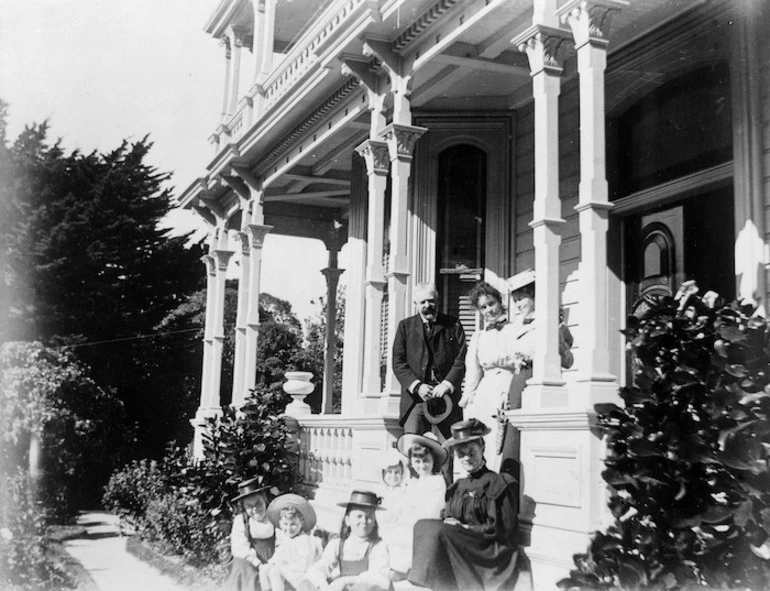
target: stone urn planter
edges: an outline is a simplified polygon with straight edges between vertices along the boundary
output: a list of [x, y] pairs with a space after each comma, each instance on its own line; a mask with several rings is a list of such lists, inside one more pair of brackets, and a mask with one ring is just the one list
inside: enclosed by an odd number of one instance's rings
[[312, 372], [296, 371], [290, 371], [285, 373], [286, 381], [283, 386], [283, 390], [292, 397], [292, 401], [285, 410], [285, 414], [294, 417], [302, 416], [311, 414], [311, 408], [303, 399], [315, 389], [315, 385], [310, 381], [313, 376]]

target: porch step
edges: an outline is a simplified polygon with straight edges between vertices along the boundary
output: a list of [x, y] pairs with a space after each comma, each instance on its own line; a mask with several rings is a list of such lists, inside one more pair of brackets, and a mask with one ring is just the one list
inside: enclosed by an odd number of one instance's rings
[[404, 580], [393, 583], [394, 591], [415, 591], [424, 590], [424, 587], [417, 586], [413, 584], [407, 580]]

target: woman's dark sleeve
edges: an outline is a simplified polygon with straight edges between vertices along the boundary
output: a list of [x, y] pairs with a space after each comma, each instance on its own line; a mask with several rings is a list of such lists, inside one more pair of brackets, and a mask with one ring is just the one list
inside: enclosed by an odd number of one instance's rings
[[495, 486], [490, 487], [487, 503], [487, 523], [480, 528], [485, 537], [496, 539], [500, 543], [508, 544], [515, 540], [518, 530], [518, 505], [516, 497], [516, 488], [512, 479], [510, 481], [501, 477]]

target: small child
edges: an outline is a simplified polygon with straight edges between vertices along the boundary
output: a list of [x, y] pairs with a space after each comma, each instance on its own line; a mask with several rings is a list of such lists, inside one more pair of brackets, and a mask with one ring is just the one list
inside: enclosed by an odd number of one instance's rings
[[424, 435], [404, 434], [397, 440], [397, 449], [409, 459], [410, 467], [414, 477], [408, 482], [396, 523], [388, 529], [386, 540], [391, 554], [391, 578], [396, 581], [405, 579], [412, 562], [413, 536], [414, 526], [419, 519], [439, 519], [444, 506], [446, 493], [446, 483], [440, 471], [447, 459], [448, 453], [438, 441], [434, 433], [425, 433]]
[[390, 586], [389, 573], [390, 569], [388, 547], [379, 535], [375, 512], [380, 509], [381, 498], [369, 491], [352, 491], [349, 502], [337, 504], [346, 508], [339, 537], [329, 541], [320, 560], [313, 565], [307, 574], [307, 585], [303, 585], [298, 591], [314, 590], [323, 591], [347, 591], [353, 587], [357, 590], [378, 591], [387, 591]]
[[268, 519], [274, 526], [279, 528], [277, 548], [274, 554], [267, 564], [260, 569], [260, 582], [263, 590], [284, 591], [287, 582], [294, 589], [298, 589], [304, 581], [307, 570], [320, 558], [322, 551], [319, 537], [308, 535], [316, 523], [316, 514], [309, 502], [302, 496], [292, 493], [280, 495], [271, 502], [267, 510]]
[[390, 448], [386, 453], [382, 465], [382, 477], [383, 481], [382, 494], [382, 508], [386, 510], [379, 522], [381, 530], [387, 528], [397, 520], [407, 486], [408, 472], [405, 458], [395, 448]]
[[242, 482], [238, 485], [239, 493], [231, 502], [240, 506], [240, 513], [234, 517], [230, 538], [233, 559], [230, 574], [225, 586], [228, 591], [252, 591], [258, 587], [259, 571], [273, 555], [275, 550], [275, 528], [267, 519], [268, 486], [261, 486], [261, 479], [256, 478]]

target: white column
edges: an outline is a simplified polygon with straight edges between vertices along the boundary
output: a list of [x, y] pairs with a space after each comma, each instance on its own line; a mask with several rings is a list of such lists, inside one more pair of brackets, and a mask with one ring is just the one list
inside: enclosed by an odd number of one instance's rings
[[225, 249], [227, 241], [223, 240], [223, 246], [214, 251], [213, 255], [216, 268], [216, 274], [214, 288], [213, 332], [211, 336], [212, 344], [209, 384], [209, 396], [208, 407], [221, 407], [220, 391], [221, 383], [222, 354], [225, 335], [224, 330], [224, 319], [225, 295], [227, 268], [234, 251]]
[[628, 3], [616, 0], [569, 0], [559, 11], [562, 21], [569, 24], [573, 34], [577, 55], [580, 90], [580, 170], [579, 201], [577, 207], [581, 239], [579, 333], [580, 339], [576, 366], [578, 370], [578, 386], [574, 403], [587, 408], [601, 401], [617, 399], [617, 385], [615, 376], [611, 374], [609, 364], [609, 345], [607, 265], [607, 241], [609, 201], [606, 176], [605, 133], [605, 75], [607, 38], [612, 12]]
[[381, 357], [380, 352], [382, 308], [385, 281], [383, 263], [385, 195], [387, 185], [388, 163], [388, 148], [385, 142], [369, 139], [362, 143], [356, 150], [365, 160], [367, 165], [368, 189], [367, 258], [364, 284], [366, 301], [364, 323], [365, 339], [363, 345], [363, 379], [362, 388], [364, 397], [379, 397], [381, 392], [380, 365]]
[[242, 27], [231, 26], [228, 30], [228, 36], [233, 53], [231, 65], [231, 83], [229, 99], [229, 111], [231, 114], [235, 113], [240, 96], [239, 91], [241, 72], [241, 53], [244, 43], [246, 32]]
[[335, 376], [336, 323], [337, 288], [340, 276], [345, 270], [338, 268], [338, 250], [329, 249], [329, 266], [321, 271], [326, 278], [327, 288], [326, 328], [324, 354], [324, 373], [321, 410], [322, 414], [333, 414], [333, 387]]
[[242, 224], [238, 236], [241, 246], [240, 274], [238, 288], [237, 316], [236, 320], [232, 399], [232, 405], [237, 406], [244, 402], [247, 392], [244, 387], [245, 363], [245, 347], [247, 328], [247, 316], [250, 288], [250, 279], [251, 267], [250, 263], [251, 243], [247, 230], [248, 222], [248, 202], [242, 199]]
[[[417, 141], [427, 130], [423, 128], [405, 124], [392, 123], [383, 130], [382, 135], [388, 146], [391, 163], [390, 266], [387, 274], [389, 307], [387, 333], [390, 342], [394, 338], [399, 322], [407, 316], [409, 311], [408, 292], [408, 282], [410, 275], [408, 251], [409, 203], [409, 181], [415, 145]], [[401, 387], [392, 370], [392, 346], [388, 346], [386, 381], [380, 408], [382, 414], [397, 413], [400, 401]]]
[[540, 408], [566, 405], [567, 399], [561, 372], [558, 344], [560, 292], [559, 285], [559, 250], [561, 242], [561, 228], [563, 224], [559, 191], [559, 158], [558, 101], [562, 68], [558, 58], [559, 48], [567, 32], [542, 25], [535, 25], [514, 40], [520, 51], [526, 51], [531, 68], [535, 115], [535, 190], [533, 220], [530, 225], [533, 229], [536, 279], [535, 308], [537, 312], [538, 329], [535, 333], [535, 351], [532, 377], [522, 401], [522, 408]]
[[222, 43], [225, 49], [225, 69], [224, 86], [222, 112], [222, 121], [226, 120], [228, 116], [231, 112], [230, 108], [231, 102], [230, 98], [231, 88], [231, 76], [232, 64], [231, 55], [232, 53], [230, 39], [226, 37], [222, 39]]
[[276, 7], [276, 0], [261, 0], [264, 7], [264, 12], [261, 44], [262, 42], [261, 55], [261, 71], [257, 80], [261, 83], [272, 73], [275, 33]]
[[262, 71], [264, 50], [263, 43], [264, 35], [265, 13], [265, 0], [253, 0], [252, 2], [254, 15], [252, 43], [252, 52], [254, 56], [254, 65], [255, 69], [253, 75], [253, 82], [257, 81]]
[[348, 223], [348, 252], [350, 260], [348, 272], [348, 283], [345, 296], [345, 318], [344, 333], [345, 343], [357, 343], [357, 345], [343, 347], [342, 395], [342, 415], [357, 414], [358, 398], [360, 394], [363, 370], [363, 345], [365, 341], [364, 324], [365, 303], [364, 298], [364, 286], [367, 245], [366, 241], [367, 201], [366, 193], [358, 183], [359, 177], [356, 173], [357, 162], [354, 168], [351, 189], [351, 200]]

